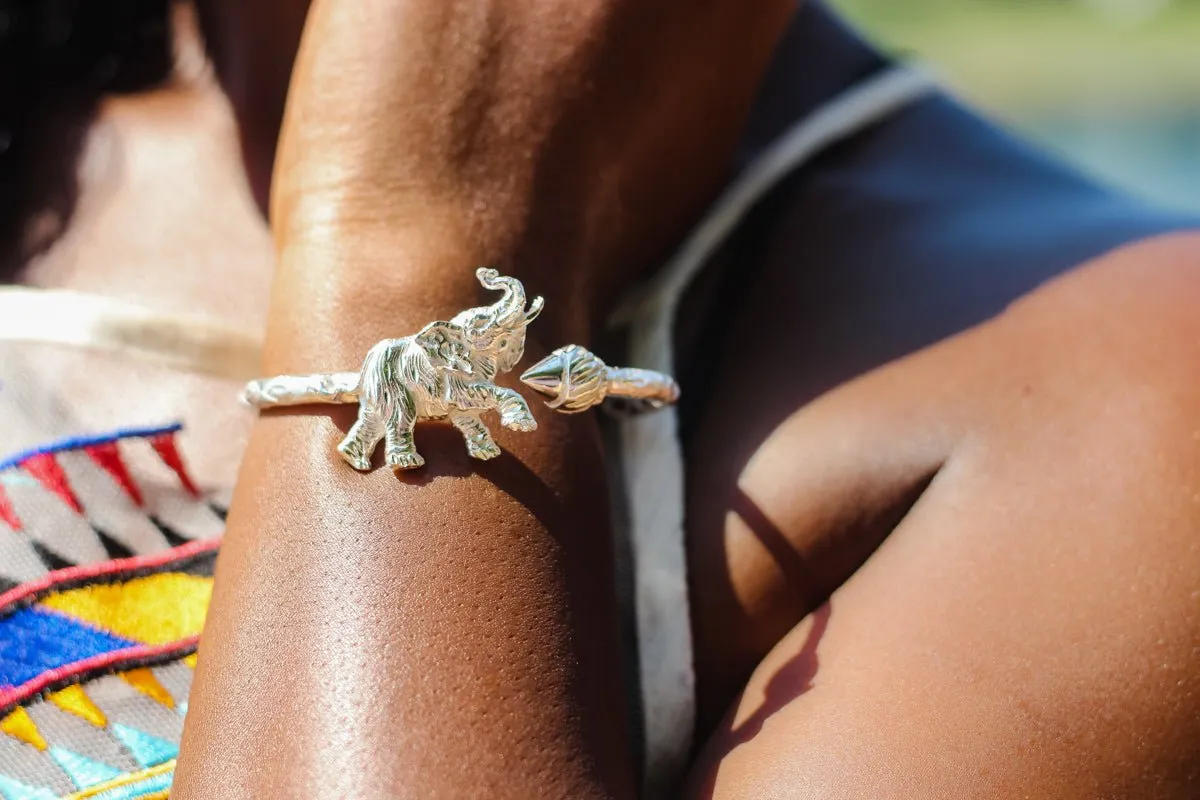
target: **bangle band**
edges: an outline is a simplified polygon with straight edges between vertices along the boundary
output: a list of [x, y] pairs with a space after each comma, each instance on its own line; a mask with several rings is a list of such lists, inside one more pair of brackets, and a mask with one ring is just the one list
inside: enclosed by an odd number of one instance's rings
[[[501, 454], [481, 416], [487, 410], [499, 413], [501, 425], [516, 431], [533, 431], [538, 426], [524, 398], [517, 391], [494, 384], [495, 375], [513, 370], [524, 354], [526, 328], [542, 310], [544, 300], [539, 296], [526, 306], [526, 295], [521, 281], [482, 267], [475, 272], [483, 287], [505, 293], [493, 305], [465, 310], [449, 320], [431, 322], [413, 336], [383, 340], [369, 350], [359, 371], [324, 373], [302, 376], [282, 375], [249, 382], [240, 394], [243, 402], [258, 408], [326, 403], [359, 403], [358, 419], [336, 449], [354, 469], [369, 470], [372, 455], [381, 440], [385, 445], [385, 463], [394, 470], [415, 469], [425, 464], [413, 442], [413, 427], [421, 420], [447, 420], [463, 434], [469, 456], [485, 461]], [[521, 382], [547, 398], [546, 406], [564, 413], [579, 413], [615, 397], [634, 402], [640, 410], [652, 410], [677, 401], [680, 388], [671, 377], [653, 371], [610, 367], [583, 347], [570, 345], [557, 349], [522, 374]]]

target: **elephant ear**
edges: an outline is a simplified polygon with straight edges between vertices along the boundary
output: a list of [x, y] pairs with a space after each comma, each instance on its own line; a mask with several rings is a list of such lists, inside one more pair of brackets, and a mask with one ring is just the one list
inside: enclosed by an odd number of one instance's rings
[[464, 330], [459, 326], [449, 322], [437, 321], [427, 325], [412, 338], [425, 351], [432, 365], [441, 369], [456, 371], [472, 376], [475, 371], [470, 359], [472, 350]]

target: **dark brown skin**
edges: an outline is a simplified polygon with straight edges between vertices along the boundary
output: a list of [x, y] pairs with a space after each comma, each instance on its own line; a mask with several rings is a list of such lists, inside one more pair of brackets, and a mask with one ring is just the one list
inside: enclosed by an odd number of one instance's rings
[[[730, 507], [697, 492], [691, 510], [723, 518], [724, 561], [705, 543], [692, 542], [695, 578], [730, 581], [745, 607], [719, 606], [700, 593], [696, 619], [701, 640], [727, 643], [722, 658], [704, 650], [709, 686], [753, 668], [765, 643], [808, 614], [770, 651], [702, 756], [690, 797], [926, 797], [1187, 798], [1196, 793], [1200, 747], [1200, 432], [1200, 322], [1194, 303], [1200, 291], [1200, 235], [1164, 238], [1124, 248], [1037, 291], [994, 321], [861, 378], [796, 411], [764, 441], [737, 481], [742, 500]], [[750, 368], [725, 372], [754, 383]], [[836, 588], [827, 604], [814, 584]]]
[[[700, 797], [1190, 797], [1195, 795], [1198, 729], [1200, 410], [1200, 237], [1175, 237], [1128, 248], [1039, 291], [995, 321], [869, 375], [809, 405], [806, 397], [734, 475], [714, 462], [752, 435], [776, 384], [813, 380], [802, 370], [769, 372], [823, 333], [798, 323], [750, 359], [723, 361], [712, 412], [692, 441], [689, 520], [702, 703], [711, 718], [754, 676], [699, 762], [691, 790]], [[536, 435], [500, 435], [506, 457], [483, 466], [467, 460], [456, 434], [428, 425], [417, 432], [430, 466], [412, 478], [350, 473], [332, 451], [348, 417], [298, 414], [268, 416], [256, 426], [238, 484], [173, 797], [630, 797], [633, 785], [617, 676], [600, 451], [590, 421], [542, 415]], [[384, 0], [370, 4], [317, 4], [295, 74], [272, 201], [278, 253], [266, 369], [271, 372], [345, 368], [376, 341], [480, 301], [469, 266], [488, 262], [512, 270], [549, 303], [530, 335], [531, 358], [565, 341], [586, 342], [612, 296], [655, 262], [722, 182], [732, 142], [788, 4], [760, 5], [751, 21], [740, 3], [563, 4]], [[737, 312], [731, 353], [744, 348], [788, 278], [767, 273]], [[735, 390], [746, 419], [720, 413]], [[704, 593], [720, 581], [731, 594]]]
[[[347, 415], [291, 414], [266, 417], [251, 436], [233, 504], [173, 797], [631, 797], [634, 789], [617, 661], [607, 504], [593, 420], [544, 414], [536, 435], [500, 436], [507, 456], [486, 466], [470, 463], [455, 432], [423, 425], [417, 436], [430, 465], [416, 476], [346, 470], [333, 450]], [[565, 341], [588, 342], [601, 300], [672, 241], [724, 180], [727, 158], [772, 45], [788, 15], [788, 3], [777, 2], [733, 43], [726, 35], [739, 13], [726, 3], [692, 7], [681, 25], [678, 5], [604, 2], [560, 6], [559, 2], [422, 2], [314, 3], [294, 76], [272, 195], [272, 218], [279, 254], [264, 367], [269, 372], [306, 372], [359, 363], [369, 345], [480, 301], [471, 266], [492, 262], [550, 300], [529, 337], [531, 358]]]
[[237, 116], [244, 166], [253, 196], [265, 213], [268, 202], [271, 177], [279, 131], [282, 123], [288, 85], [309, 5], [308, 0], [273, 0], [269, 2], [242, 2], [238, 0], [194, 0], [209, 57], [222, 87]]

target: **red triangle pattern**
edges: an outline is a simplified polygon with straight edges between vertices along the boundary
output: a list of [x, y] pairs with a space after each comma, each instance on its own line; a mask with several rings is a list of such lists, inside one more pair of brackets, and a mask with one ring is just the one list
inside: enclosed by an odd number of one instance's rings
[[48, 490], [55, 494], [77, 513], [83, 515], [82, 505], [72, 490], [70, 486], [66, 475], [52, 453], [39, 453], [29, 457], [20, 464], [21, 468], [38, 481]]
[[22, 525], [21, 521], [17, 516], [9, 498], [5, 491], [2, 483], [0, 483], [0, 520], [4, 521], [13, 531], [22, 531]]
[[117, 442], [111, 441], [84, 446], [83, 450], [96, 464], [108, 473], [138, 507], [142, 507], [144, 502], [142, 494], [123, 461]]
[[202, 494], [192, 480], [184, 465], [176, 443], [174, 433], [163, 433], [150, 438], [150, 444], [163, 462], [175, 472], [185, 490], [194, 498], [200, 498]]

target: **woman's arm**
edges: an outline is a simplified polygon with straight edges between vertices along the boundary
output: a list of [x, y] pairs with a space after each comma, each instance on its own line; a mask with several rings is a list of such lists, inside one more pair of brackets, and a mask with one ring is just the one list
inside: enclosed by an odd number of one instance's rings
[[[497, 435], [506, 455], [486, 465], [468, 460], [456, 431], [432, 424], [416, 430], [428, 466], [399, 478], [385, 470], [356, 474], [333, 451], [354, 410], [266, 415], [254, 429], [234, 499], [173, 797], [235, 797], [630, 796], [634, 783], [618, 677], [607, 501], [593, 421], [539, 412], [536, 434]], [[530, 330], [529, 357], [568, 342], [585, 343], [604, 301], [671, 241], [720, 183], [734, 137], [790, 3], [767, 3], [749, 20], [736, 3], [380, 0], [369, 3], [315, 3], [293, 80], [273, 191], [273, 219], [280, 256], [264, 368], [268, 373], [355, 369], [371, 344], [480, 303], [472, 268], [492, 263], [547, 298], [547, 310]]]
[[[739, 656], [750, 639], [797, 611], [790, 634], [781, 630], [713, 735], [694, 772], [690, 797], [718, 800], [765, 797], [1194, 798], [1200, 785], [1200, 671], [1196, 670], [1200, 627], [1200, 374], [1200, 320], [1194, 305], [1200, 289], [1200, 235], [1179, 233], [1123, 247], [1040, 287], [991, 321], [866, 374], [805, 405], [774, 429], [739, 475], [740, 500], [724, 534], [735, 590], [747, 601], [738, 618], [725, 611], [726, 644]], [[719, 616], [701, 618], [716, 640]]]

